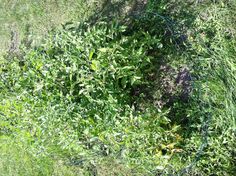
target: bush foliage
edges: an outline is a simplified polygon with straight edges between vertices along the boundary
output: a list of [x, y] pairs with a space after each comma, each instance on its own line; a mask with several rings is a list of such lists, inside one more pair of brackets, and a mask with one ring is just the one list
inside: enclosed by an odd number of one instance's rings
[[[177, 6], [178, 1], [164, 1], [149, 1], [144, 12], [125, 21], [118, 19], [102, 18], [94, 22], [67, 23], [50, 33], [40, 45], [30, 48], [22, 46], [20, 55], [1, 55], [0, 78], [0, 144], [9, 139], [9, 150], [4, 144], [0, 147], [3, 152], [3, 159], [0, 163], [0, 170], [5, 175], [14, 175], [13, 170], [19, 175], [164, 175], [170, 174], [179, 175], [232, 175], [235, 171], [235, 89], [235, 28], [232, 24], [236, 19], [229, 13], [235, 13], [235, 3], [230, 1], [196, 3], [196, 6], [187, 2]], [[12, 156], [7, 155], [12, 152]]]

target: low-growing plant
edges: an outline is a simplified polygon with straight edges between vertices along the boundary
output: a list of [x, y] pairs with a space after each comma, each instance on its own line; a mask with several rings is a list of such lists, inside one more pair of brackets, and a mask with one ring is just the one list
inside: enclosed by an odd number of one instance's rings
[[[0, 173], [11, 175], [14, 168], [18, 175], [53, 175], [166, 175], [232, 175], [235, 170], [235, 146], [234, 142], [235, 130], [235, 68], [235, 30], [233, 24], [234, 18], [228, 14], [234, 14], [235, 3], [231, 2], [185, 2], [180, 5], [178, 0], [162, 1], [148, 1], [145, 12], [135, 16], [129, 17], [129, 21], [102, 19], [93, 22], [67, 23], [61, 27], [51, 32], [39, 46], [30, 48], [22, 46], [20, 55], [5, 55], [0, 60], [0, 141], [3, 158], [0, 162]], [[11, 148], [7, 148], [1, 141], [5, 138], [9, 139]], [[28, 168], [18, 169], [24, 163]], [[187, 91], [185, 98], [181, 95]]]
[[[127, 27], [116, 22], [109, 23], [105, 22], [98, 22], [94, 25], [82, 24], [77, 27], [64, 26], [64, 29], [52, 34], [41, 46], [34, 49], [26, 50], [23, 57], [4, 62], [1, 68], [2, 76], [1, 83], [3, 90], [8, 91], [8, 94], [14, 97], [9, 91], [19, 95], [10, 102], [3, 101], [1, 107], [4, 107], [2, 113], [5, 117], [2, 123], [9, 122], [9, 126], [5, 126], [4, 133], [19, 126], [29, 132], [35, 146], [46, 149], [54, 145], [66, 151], [68, 156], [74, 156], [78, 155], [79, 159], [72, 159], [73, 162], [87, 156], [115, 156], [136, 167], [149, 172], [156, 165], [162, 165], [163, 161], [167, 162], [179, 138], [175, 130], [171, 130], [168, 125], [170, 121], [166, 116], [166, 112], [161, 113], [159, 109], [151, 105], [144, 110], [136, 110], [134, 103], [139, 96], [135, 97], [133, 92], [136, 87], [150, 86], [150, 82], [147, 78], [149, 73], [154, 67], [153, 63], [154, 57], [146, 53], [151, 49], [161, 49], [162, 45], [158, 36], [145, 31], [129, 32]], [[8, 114], [13, 110], [5, 106], [20, 107], [16, 115], [11, 118]], [[85, 152], [84, 156], [79, 152]], [[161, 150], [165, 151], [163, 155]]]

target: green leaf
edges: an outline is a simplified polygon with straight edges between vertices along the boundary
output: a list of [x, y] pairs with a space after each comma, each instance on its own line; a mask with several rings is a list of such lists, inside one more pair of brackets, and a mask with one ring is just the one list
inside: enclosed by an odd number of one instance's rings
[[91, 69], [95, 71], [98, 71], [100, 68], [100, 62], [96, 60], [93, 60], [91, 64]]
[[135, 84], [137, 82], [142, 78], [137, 76], [136, 76], [132, 76], [134, 77], [131, 77], [131, 85]]
[[110, 48], [102, 48], [98, 49], [100, 52], [106, 52], [110, 50]]
[[94, 50], [92, 50], [91, 52], [90, 50], [89, 59], [90, 60], [91, 60], [94, 54]]

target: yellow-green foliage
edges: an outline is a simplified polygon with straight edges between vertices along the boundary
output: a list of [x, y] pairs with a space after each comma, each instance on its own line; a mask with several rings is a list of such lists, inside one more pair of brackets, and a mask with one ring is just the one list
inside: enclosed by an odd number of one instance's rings
[[[204, 1], [184, 2], [180, 0], [163, 0], [159, 1], [149, 0], [145, 11], [137, 16], [129, 16], [129, 20], [124, 21], [105, 17], [96, 21], [91, 15], [92, 22], [80, 20], [80, 23], [67, 23], [48, 34], [44, 41], [34, 47], [27, 48], [23, 45], [19, 55], [7, 55], [1, 56], [0, 67], [0, 175], [156, 175], [160, 174], [187, 175], [233, 175], [236, 171], [235, 145], [236, 115], [236, 64], [235, 60], [236, 52], [236, 31], [235, 27], [236, 5], [234, 1]], [[179, 97], [178, 91], [167, 94], [165, 89], [175, 89], [176, 83], [170, 81], [176, 79], [178, 71], [186, 67], [191, 75], [191, 92], [185, 101]], [[43, 16], [49, 14], [44, 11], [44, 5], [48, 8], [57, 1], [51, 1], [32, 4], [26, 1], [21, 4], [15, 2], [13, 8], [20, 7], [21, 11], [16, 11], [18, 18], [14, 20], [20, 22], [25, 15], [21, 8], [30, 6], [32, 13], [41, 8]], [[58, 9], [66, 9], [71, 2], [58, 1]], [[67, 19], [74, 16], [74, 7], [70, 7], [65, 14]], [[164, 81], [169, 82], [169, 88], [162, 85]], [[33, 17], [38, 25], [46, 26]], [[4, 2], [2, 7], [8, 7], [10, 3]], [[162, 67], [170, 68], [171, 71], [163, 71]], [[110, 4], [119, 2], [113, 0]], [[52, 19], [61, 13], [56, 13]]]

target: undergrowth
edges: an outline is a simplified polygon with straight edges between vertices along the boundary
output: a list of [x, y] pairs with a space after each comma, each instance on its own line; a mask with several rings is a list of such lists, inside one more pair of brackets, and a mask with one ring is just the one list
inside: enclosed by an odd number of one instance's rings
[[178, 1], [162, 1], [158, 2], [149, 0], [145, 11], [141, 14], [130, 17], [130, 21], [114, 20], [107, 18], [101, 18], [94, 22], [67, 23], [61, 27], [51, 32], [39, 46], [29, 48], [22, 46], [20, 55], [7, 54], [1, 57], [0, 76], [0, 145], [1, 153], [0, 170], [2, 175], [169, 175], [233, 175], [235, 171], [235, 124], [236, 99], [235, 89], [236, 85], [235, 68], [235, 14], [236, 4], [232, 1], [206, 2], [187, 2], [180, 5]]

